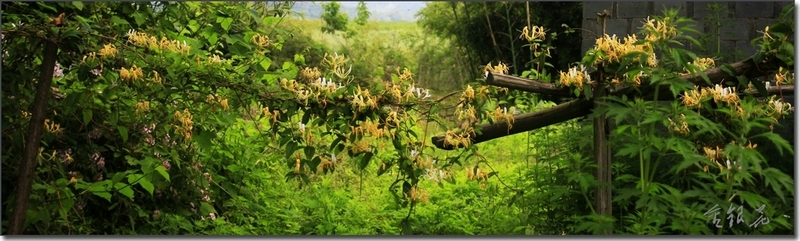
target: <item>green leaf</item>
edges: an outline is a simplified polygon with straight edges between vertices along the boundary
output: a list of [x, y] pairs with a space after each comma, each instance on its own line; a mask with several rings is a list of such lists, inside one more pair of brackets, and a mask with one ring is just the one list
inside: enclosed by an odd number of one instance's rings
[[83, 120], [84, 124], [88, 124], [91, 121], [92, 117], [92, 110], [90, 109], [83, 109]]
[[222, 28], [226, 31], [229, 31], [231, 25], [233, 21], [233, 18], [224, 18], [220, 23]]
[[362, 156], [362, 158], [359, 167], [360, 170], [364, 170], [369, 164], [374, 155], [374, 153], [370, 152], [366, 153]]
[[518, 198], [520, 197], [525, 193], [522, 191], [518, 191], [509, 201], [507, 205], [507, 207], [511, 207]]
[[260, 66], [264, 69], [262, 70], [267, 71], [269, 68], [271, 64], [271, 59], [267, 58], [265, 58], [259, 62]]
[[134, 192], [130, 186], [126, 184], [122, 183], [117, 183], [114, 185], [117, 190], [117, 192], [127, 197], [132, 200], [133, 200], [134, 194]]
[[165, 178], [168, 182], [171, 181], [170, 178], [170, 176], [167, 170], [164, 166], [160, 165], [155, 168], [155, 169], [161, 176]]
[[195, 143], [197, 143], [198, 147], [205, 150], [209, 150], [213, 147], [212, 140], [215, 136], [216, 135], [212, 132], [201, 129], [198, 129], [197, 134], [192, 138]]
[[299, 54], [295, 54], [294, 57], [295, 64], [296, 63], [301, 64], [305, 64], [305, 59], [303, 55]]
[[210, 46], [213, 46], [217, 44], [218, 40], [218, 34], [216, 33], [211, 33], [207, 38], [208, 41]]
[[249, 46], [244, 43], [240, 42], [236, 42], [236, 43], [230, 45], [229, 48], [230, 53], [234, 54], [235, 55], [246, 56], [250, 54], [251, 53], [250, 48]]
[[103, 198], [110, 202], [111, 202], [111, 194], [105, 191], [98, 191], [96, 192], [92, 192], [92, 194]]
[[265, 17], [264, 19], [263, 17], [262, 23], [267, 26], [269, 26], [274, 22], [280, 19], [277, 17]]
[[193, 33], [198, 31], [200, 26], [198, 22], [195, 20], [190, 20], [187, 26]]
[[285, 157], [287, 158], [291, 158], [295, 151], [298, 147], [298, 143], [293, 140], [286, 144], [286, 148]]
[[142, 13], [143, 12], [137, 12], [132, 15], [133, 16], [135, 21], [137, 25], [141, 26], [145, 22], [145, 18]]
[[199, 211], [204, 215], [208, 215], [210, 213], [216, 213], [216, 211], [209, 203], [205, 202], [201, 202]]
[[148, 179], [144, 178], [141, 178], [138, 183], [142, 187], [152, 196], [154, 191], [154, 186]]
[[110, 20], [111, 20], [111, 22], [117, 25], [123, 25], [128, 26], [130, 25], [129, 22], [117, 16], [112, 16]]
[[132, 185], [136, 184], [139, 180], [144, 179], [141, 177], [145, 176], [142, 174], [130, 174], [127, 176], [128, 182], [128, 183]]
[[111, 202], [111, 196], [112, 196], [108, 189], [108, 186], [110, 183], [109, 179], [104, 181], [98, 182], [93, 183], [86, 188], [95, 195], [96, 195], [105, 199], [110, 202]]
[[789, 66], [793, 66], [794, 58], [794, 49], [793, 44], [789, 43], [784, 43], [779, 46], [778, 51], [779, 51], [777, 57], [784, 62]]
[[306, 146], [304, 149], [304, 152], [306, 156], [306, 158], [310, 159], [314, 156], [315, 152], [315, 148], [310, 146]]
[[520, 77], [525, 78], [527, 78], [531, 73], [531, 71], [529, 70], [525, 70], [527, 71], [523, 71]]
[[290, 70], [293, 66], [294, 68], [294, 64], [291, 62], [287, 62], [289, 61], [285, 62], [284, 63], [282, 67], [283, 70]]
[[128, 173], [124, 172], [118, 172], [117, 174], [116, 172], [112, 178], [112, 183], [117, 183], [121, 181]]
[[128, 136], [128, 131], [126, 127], [122, 126], [118, 126], [118, 132], [119, 130], [121, 137], [122, 135], [123, 142], [127, 142]]
[[73, 1], [72, 4], [74, 6], [79, 10], [83, 10], [84, 6], [83, 2], [77, 1]]

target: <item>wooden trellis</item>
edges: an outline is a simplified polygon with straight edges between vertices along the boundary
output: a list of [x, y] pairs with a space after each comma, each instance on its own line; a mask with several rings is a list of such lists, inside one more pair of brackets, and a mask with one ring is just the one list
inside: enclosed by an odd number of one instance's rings
[[[480, 134], [470, 133], [471, 144], [476, 144], [497, 138], [529, 131], [581, 117], [589, 115], [595, 107], [603, 104], [603, 98], [607, 96], [619, 96], [653, 98], [657, 92], [660, 100], [673, 100], [674, 96], [667, 85], [642, 89], [635, 91], [631, 86], [612, 89], [600, 88], [595, 88], [591, 98], [582, 95], [568, 102], [543, 110], [514, 116], [514, 123], [509, 129], [507, 121], [499, 121], [492, 124], [484, 124], [476, 126], [475, 130], [480, 130]], [[597, 187], [595, 193], [595, 203], [597, 214], [612, 216], [611, 170], [610, 149], [606, 143], [610, 129], [604, 116], [596, 116], [594, 120], [594, 148], [595, 160], [598, 165], [595, 176], [601, 186]], [[708, 70], [704, 72], [711, 82], [706, 82], [700, 73], [693, 75], [687, 74], [677, 77], [699, 87], [706, 87], [742, 76], [752, 80], [759, 77], [763, 77], [778, 69], [777, 59], [773, 58], [766, 62], [757, 63], [751, 58], [728, 65], [734, 74], [724, 71], [722, 66]], [[487, 72], [485, 78], [486, 83], [490, 85], [529, 92], [552, 95], [559, 97], [574, 97], [571, 89], [550, 83], [498, 73]], [[794, 85], [769, 86], [766, 93], [773, 94], [794, 95]], [[432, 137], [432, 142], [436, 147], [446, 150], [452, 150], [460, 147], [446, 144], [444, 135]], [[603, 77], [599, 71], [591, 73], [592, 79], [598, 80], [596, 86], [603, 86]], [[752, 90], [748, 93], [760, 97], [759, 92]], [[611, 234], [613, 230], [608, 228], [605, 234]], [[643, 81], [643, 86], [647, 86], [647, 81]], [[793, 65], [787, 67], [793, 70]], [[597, 14], [602, 18], [604, 14]]]

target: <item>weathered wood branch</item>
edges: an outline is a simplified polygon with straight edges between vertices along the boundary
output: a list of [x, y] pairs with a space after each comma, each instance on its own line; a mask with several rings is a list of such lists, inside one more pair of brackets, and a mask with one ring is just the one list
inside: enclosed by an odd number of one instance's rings
[[[483, 124], [476, 127], [482, 133], [470, 135], [471, 143], [475, 144], [501, 137], [515, 134], [555, 124], [586, 115], [590, 113], [592, 108], [592, 101], [585, 99], [579, 99], [558, 105], [549, 109], [534, 112], [516, 116], [510, 130], [508, 124], [504, 121], [496, 122], [492, 124]], [[457, 147], [444, 143], [445, 136], [434, 136], [431, 140], [436, 147], [447, 150], [452, 150]]]
[[[794, 96], [794, 85], [785, 85], [781, 86], [772, 86], [767, 89], [767, 95], [775, 95]], [[659, 101], [665, 101], [674, 100], [680, 97], [683, 93], [679, 94], [679, 96], [673, 96], [671, 92], [668, 87], [665, 86], [660, 88], [659, 87], [658, 98]], [[749, 94], [755, 97], [766, 97], [756, 90], [747, 90], [738, 94], [741, 96], [745, 94]], [[641, 97], [646, 100], [655, 98], [654, 92], [651, 92]]]
[[[536, 80], [528, 79], [515, 76], [498, 73], [487, 72], [485, 79], [487, 84], [502, 87], [536, 93], [553, 95], [560, 97], [572, 97], [572, 92], [570, 88], [559, 87], [551, 83], [546, 83]], [[731, 64], [730, 65], [736, 75], [733, 76], [724, 71], [722, 66], [704, 71], [712, 85], [717, 84], [726, 80], [736, 80], [736, 77], [742, 75], [749, 79], [751, 78], [763, 76], [771, 71], [775, 70], [775, 68], [758, 68], [752, 57], [745, 60]], [[701, 87], [710, 86], [700, 74], [684, 74], [679, 77]], [[631, 88], [621, 88], [623, 89], [611, 91], [613, 93], [630, 92]], [[643, 83], [646, 85], [648, 81], [644, 79]], [[763, 66], [778, 66], [773, 64]], [[598, 73], [592, 73], [593, 77]]]
[[487, 72], [485, 79], [486, 83], [491, 85], [530, 92], [553, 95], [560, 97], [570, 97], [572, 91], [568, 88], [563, 88], [550, 83], [546, 83], [539, 81], [509, 75]]
[[[715, 84], [720, 84], [727, 80], [736, 81], [737, 77], [736, 76], [743, 76], [750, 79], [767, 75], [771, 71], [778, 70], [778, 65], [774, 64], [764, 65], [757, 65], [754, 61], [753, 56], [745, 60], [731, 64], [730, 65], [735, 75], [731, 75], [724, 71], [722, 66], [707, 70], [705, 72], [711, 83], [706, 82], [702, 76], [698, 74], [697, 75], [687, 74], [682, 75], [681, 78], [690, 82], [697, 86], [702, 87], [712, 86]], [[789, 67], [793, 70], [793, 65]]]
[[[705, 87], [712, 86], [716, 84], [720, 84], [726, 81], [737, 81], [737, 76], [743, 76], [749, 79], [765, 76], [771, 72], [777, 70], [779, 65], [775, 63], [757, 65], [752, 57], [745, 60], [731, 64], [729, 64], [735, 75], [731, 75], [724, 70], [722, 66], [704, 71], [710, 82], [705, 81], [701, 74], [684, 74], [679, 77], [699, 87]], [[626, 87], [612, 91], [612, 95], [620, 96], [623, 95], [628, 95], [630, 98], [635, 92], [632, 87]], [[655, 92], [653, 90], [654, 87], [643, 91], [642, 96], [652, 97]], [[660, 86], [659, 95], [669, 92], [668, 88], [664, 93], [665, 86]], [[648, 80], [643, 80], [642, 82], [644, 86], [650, 85]], [[793, 68], [793, 66], [788, 66], [788, 68]]]
[[[516, 116], [511, 130], [507, 131], [507, 123], [484, 124], [477, 127], [481, 130], [481, 134], [470, 135], [473, 144], [475, 144], [505, 136], [532, 130], [555, 124], [575, 118], [584, 116], [589, 114], [591, 110], [591, 100], [584, 100], [580, 99], [568, 102], [549, 109]], [[705, 87], [721, 83], [727, 80], [736, 80], [736, 76], [744, 76], [749, 79], [764, 76], [777, 69], [779, 65], [775, 63], [770, 63], [757, 66], [752, 57], [729, 65], [735, 74], [729, 75], [722, 66], [704, 71], [710, 81], [710, 85], [700, 74], [683, 74], [681, 78], [697, 86]], [[486, 76], [486, 82], [491, 85], [532, 92], [566, 97], [571, 95], [571, 89], [557, 87], [553, 84], [508, 75], [488, 72]], [[642, 94], [637, 93], [633, 87], [622, 87], [610, 91], [611, 95], [617, 96], [628, 95], [628, 97], [641, 96], [645, 98], [654, 98], [655, 88], [645, 89]], [[773, 86], [768, 89], [769, 94], [793, 95], [794, 85], [790, 86]], [[667, 86], [658, 86], [659, 100], [674, 100], [675, 98]], [[436, 136], [431, 139], [436, 147], [450, 151], [455, 148], [451, 146], [445, 146], [444, 136]], [[757, 91], [747, 91], [757, 97], [762, 97]], [[642, 83], [647, 84], [646, 80]]]

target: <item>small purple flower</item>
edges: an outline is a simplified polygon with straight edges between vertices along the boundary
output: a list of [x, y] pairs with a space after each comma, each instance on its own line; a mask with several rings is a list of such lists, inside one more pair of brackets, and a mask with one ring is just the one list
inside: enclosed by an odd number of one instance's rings
[[145, 142], [151, 146], [154, 146], [155, 144], [155, 139], [153, 137], [149, 137], [149, 136], [145, 138]]
[[100, 137], [103, 133], [102, 129], [98, 128], [95, 127], [88, 135], [90, 139], [96, 139]]
[[61, 67], [60, 63], [56, 63], [56, 65], [54, 69], [53, 77], [55, 78], [59, 78], [63, 76], [63, 69]]

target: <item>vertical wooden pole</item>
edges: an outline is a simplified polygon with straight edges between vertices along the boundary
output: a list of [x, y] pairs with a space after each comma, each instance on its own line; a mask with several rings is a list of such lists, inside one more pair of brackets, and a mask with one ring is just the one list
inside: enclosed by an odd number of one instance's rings
[[[597, 115], [594, 120], [594, 154], [597, 165], [596, 178], [600, 185], [595, 190], [595, 208], [598, 215], [608, 216], [612, 216], [612, 199], [610, 186], [611, 182], [610, 148], [607, 144], [608, 137], [607, 122], [605, 115]], [[602, 106], [607, 93], [605, 86], [602, 66], [599, 66], [599, 78], [595, 81], [596, 85], [594, 87], [593, 98], [595, 110]], [[598, 14], [599, 20], [602, 26], [602, 33], [601, 37], [605, 36], [606, 20], [610, 15], [605, 9], [604, 12]], [[613, 226], [609, 225], [607, 229], [604, 230], [604, 234], [613, 234]]]
[[12, 213], [6, 235], [18, 235], [23, 233], [28, 207], [28, 203], [32, 189], [33, 177], [34, 171], [36, 167], [36, 159], [39, 153], [39, 149], [44, 126], [44, 121], [52, 83], [58, 49], [57, 44], [49, 40], [44, 40], [43, 58], [40, 73], [38, 80], [35, 97], [30, 111], [32, 116], [29, 125], [29, 132], [27, 133], [25, 147], [22, 159], [20, 162], [20, 170]]

